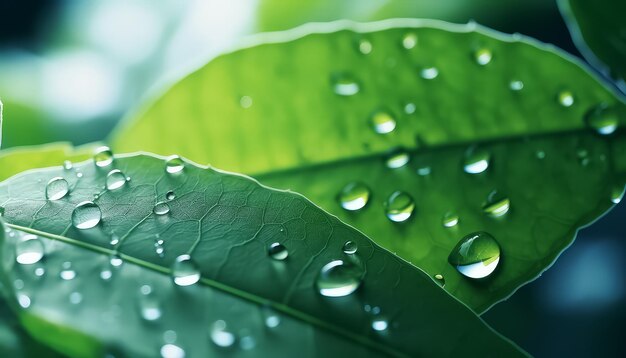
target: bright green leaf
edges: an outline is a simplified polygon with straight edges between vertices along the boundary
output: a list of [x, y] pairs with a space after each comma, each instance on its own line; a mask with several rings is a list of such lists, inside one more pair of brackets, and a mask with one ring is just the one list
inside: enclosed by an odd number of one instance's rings
[[[93, 356], [109, 353], [127, 356], [153, 356], [182, 349], [190, 356], [216, 356], [228, 348], [248, 356], [344, 356], [378, 356], [384, 353], [400, 356], [471, 356], [487, 352], [496, 356], [523, 355], [515, 346], [495, 333], [465, 306], [443, 291], [425, 274], [375, 244], [361, 234], [297, 194], [269, 189], [246, 177], [204, 169], [178, 159], [167, 160], [147, 155], [120, 156], [107, 166], [104, 156], [99, 156], [101, 167], [88, 160], [68, 170], [61, 167], [25, 172], [0, 184], [0, 200], [9, 229], [1, 246], [3, 261], [1, 276], [10, 293], [10, 301], [29, 333], [53, 347], [72, 356]], [[66, 179], [70, 192], [52, 196], [64, 187], [46, 185], [52, 177]], [[118, 170], [130, 178], [114, 189], [113, 170]], [[190, 254], [191, 261], [180, 260]]]
[[[623, 121], [624, 105], [577, 62], [557, 50], [528, 39], [501, 35], [484, 29], [430, 22], [401, 20], [363, 25], [339, 23], [300, 29], [269, 38], [270, 42], [221, 56], [179, 82], [124, 125], [114, 138], [114, 146], [121, 151], [144, 149], [165, 154], [176, 153], [226, 169], [254, 175], [269, 185], [296, 190], [367, 234], [373, 240], [431, 274], [445, 276], [445, 289], [479, 312], [514, 292], [519, 286], [540, 275], [572, 241], [577, 228], [597, 218], [611, 206], [609, 190], [623, 182], [616, 177], [626, 166], [623, 136], [598, 136], [586, 127], [585, 118], [600, 105], [610, 106], [599, 113], [616, 115], [592, 122], [606, 132], [611, 118]], [[461, 237], [476, 231], [488, 231], [501, 245], [503, 258], [492, 278], [483, 283], [460, 276], [446, 259]], [[383, 202], [397, 189], [406, 192], [414, 199], [415, 211], [407, 223], [393, 223], [385, 217]], [[371, 190], [370, 203], [360, 212], [347, 212], [336, 202], [340, 190], [356, 180]], [[486, 173], [474, 175], [463, 172], [463, 161], [480, 158], [481, 152], [489, 156], [490, 164]], [[490, 213], [509, 198], [511, 211], [496, 219]], [[408, 165], [392, 170], [383, 163], [390, 160], [393, 167], [408, 159]], [[442, 222], [453, 223], [458, 215], [458, 225], [447, 229]]]

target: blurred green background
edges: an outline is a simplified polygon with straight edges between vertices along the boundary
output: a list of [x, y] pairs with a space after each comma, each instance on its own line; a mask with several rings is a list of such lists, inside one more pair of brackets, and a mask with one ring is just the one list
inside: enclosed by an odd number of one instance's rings
[[[541, 0], [512, 1], [480, 0], [399, 1], [395, 0], [345, 1], [318, 0], [306, 2], [281, 0], [179, 1], [117, 0], [84, 2], [75, 0], [19, 1], [1, 0], [0, 5], [0, 98], [4, 103], [3, 148], [65, 140], [78, 144], [102, 140], [125, 114], [164, 85], [223, 51], [233, 48], [245, 37], [261, 31], [285, 30], [311, 21], [328, 21], [346, 18], [358, 21], [378, 20], [393, 17], [433, 18], [462, 23], [472, 21], [508, 33], [521, 33], [555, 45], [579, 57], [555, 1]], [[541, 279], [520, 289], [511, 299], [498, 305], [483, 316], [488, 323], [535, 356], [626, 356], [626, 346], [621, 341], [626, 323], [626, 232], [623, 223], [626, 206], [621, 204], [594, 225], [582, 231], [576, 242]]]

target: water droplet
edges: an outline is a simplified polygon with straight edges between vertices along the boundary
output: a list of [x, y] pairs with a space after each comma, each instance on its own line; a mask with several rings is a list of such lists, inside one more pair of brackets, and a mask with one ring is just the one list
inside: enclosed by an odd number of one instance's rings
[[245, 109], [252, 107], [253, 101], [252, 97], [248, 96], [242, 96], [240, 99], [240, 106]]
[[370, 190], [364, 183], [360, 182], [351, 182], [342, 189], [338, 195], [338, 200], [342, 208], [349, 211], [353, 211], [361, 209], [367, 204], [370, 196]]
[[112, 277], [112, 271], [108, 269], [106, 269], [100, 272], [100, 276], [102, 280], [107, 281], [111, 279]]
[[120, 188], [126, 184], [126, 177], [124, 173], [117, 169], [115, 169], [110, 171], [107, 175], [106, 180], [106, 188], [109, 190], [114, 190]]
[[198, 282], [200, 278], [200, 273], [198, 268], [195, 262], [191, 259], [190, 255], [183, 254], [177, 257], [172, 267], [172, 273], [175, 284], [182, 286], [188, 286], [194, 284]]
[[447, 228], [451, 228], [456, 226], [457, 225], [459, 221], [459, 217], [457, 213], [455, 212], [447, 212], [443, 217], [442, 222], [443, 226]]
[[378, 316], [373, 319], [371, 325], [373, 330], [380, 332], [387, 330], [387, 329], [389, 325], [387, 320], [386, 317], [382, 316]]
[[458, 270], [464, 276], [477, 279], [489, 276], [496, 268], [500, 259], [500, 247], [496, 240], [489, 234], [485, 232], [475, 232], [462, 238], [449, 255], [448, 262]]
[[321, 295], [328, 297], [341, 297], [346, 296], [354, 292], [360, 285], [362, 281], [364, 272], [362, 268], [355, 264], [345, 262], [342, 260], [335, 260], [328, 263], [322, 267], [318, 275], [316, 282], [317, 287]]
[[280, 243], [276, 242], [274, 242], [269, 246], [268, 250], [268, 254], [272, 259], [280, 261], [285, 260], [288, 256], [288, 251], [286, 247]]
[[371, 123], [376, 133], [382, 134], [386, 134], [392, 132], [396, 127], [396, 121], [392, 115], [385, 111], [376, 111], [371, 117]]
[[373, 49], [372, 45], [370, 41], [366, 39], [360, 39], [358, 43], [358, 48], [359, 52], [366, 55], [371, 53], [372, 49]]
[[54, 200], [58, 200], [66, 196], [69, 192], [69, 184], [64, 178], [60, 177], [55, 177], [50, 180], [47, 184], [45, 189], [45, 193], [46, 199], [54, 201]]
[[63, 163], [63, 168], [66, 170], [71, 170], [73, 167], [73, 165], [71, 161], [67, 160], [66, 159]]
[[416, 34], [411, 32], [409, 32], [403, 36], [402, 43], [403, 47], [408, 50], [414, 48], [417, 44], [418, 39]]
[[423, 68], [420, 72], [421, 77], [428, 80], [435, 79], [439, 74], [439, 72], [437, 68], [433, 67], [426, 67], [428, 68]]
[[410, 158], [409, 154], [405, 150], [401, 149], [395, 149], [388, 154], [385, 158], [385, 163], [388, 168], [395, 169], [400, 168], [404, 166], [409, 162]]
[[165, 196], [166, 199], [170, 201], [174, 199], [175, 199], [176, 195], [174, 191], [168, 191]]
[[413, 199], [409, 194], [401, 191], [396, 191], [391, 194], [385, 203], [385, 211], [386, 215], [391, 221], [396, 222], [403, 222], [409, 219], [414, 212], [415, 206]]
[[62, 269], [60, 272], [60, 277], [64, 280], [73, 280], [76, 276], [76, 271], [73, 270], [71, 262], [64, 262], [62, 265]]
[[415, 113], [416, 109], [416, 105], [414, 103], [408, 102], [410, 103], [406, 103], [404, 107], [404, 112], [407, 114], [411, 114]]
[[346, 241], [343, 246], [342, 249], [342, 251], [346, 254], [355, 254], [357, 251], [358, 247], [356, 242], [352, 241]]
[[219, 347], [230, 347], [235, 343], [236, 339], [235, 335], [227, 329], [226, 322], [222, 320], [218, 320], [212, 324], [210, 332], [210, 336], [213, 343]]
[[341, 96], [352, 96], [356, 94], [360, 91], [360, 87], [358, 83], [349, 75], [345, 74], [340, 74], [334, 76], [332, 81], [333, 89], [335, 93]]
[[574, 103], [574, 98], [573, 94], [569, 91], [560, 91], [558, 95], [558, 102], [564, 107], [569, 107], [573, 105]]
[[492, 53], [489, 49], [483, 48], [481, 48], [474, 53], [474, 56], [476, 63], [482, 66], [486, 65], [490, 63], [492, 59]]
[[103, 146], [96, 148], [94, 152], [94, 158], [95, 164], [99, 167], [105, 167], [109, 165], [113, 162], [113, 154], [110, 148], [106, 146]]
[[482, 208], [483, 212], [488, 215], [492, 217], [500, 217], [504, 215], [509, 211], [510, 207], [510, 202], [509, 198], [499, 193], [498, 191], [494, 190], [489, 194], [485, 203]]
[[518, 80], [514, 80], [509, 83], [509, 88], [513, 91], [519, 91], [523, 89], [524, 85], [522, 81]]
[[149, 285], [143, 285], [140, 289], [139, 305], [142, 318], [148, 321], [155, 321], [159, 319], [162, 315], [160, 303], [152, 289]]
[[153, 210], [154, 214], [159, 215], [159, 216], [168, 214], [170, 210], [169, 205], [166, 203], [168, 202], [158, 202], [153, 208]]
[[166, 344], [161, 347], [160, 352], [162, 358], [184, 358], [186, 354], [186, 353], [183, 348], [171, 343], [167, 344]]
[[443, 275], [439, 274], [436, 274], [433, 276], [436, 282], [442, 287], [446, 286], [445, 285], [445, 279]]
[[281, 322], [280, 316], [270, 308], [266, 307], [262, 310], [265, 326], [269, 328], [275, 328], [279, 326]]
[[42, 277], [45, 273], [46, 272], [44, 268], [42, 267], [37, 267], [34, 271], [34, 272], [37, 277]]
[[172, 155], [174, 156], [169, 157], [166, 162], [166, 172], [171, 174], [175, 174], [180, 173], [183, 171], [185, 165], [183, 160], [182, 159], [182, 158], [177, 155]]
[[100, 222], [102, 214], [100, 208], [94, 203], [90, 201], [85, 201], [78, 204], [74, 209], [72, 215], [72, 225], [78, 229], [89, 229], [95, 227]]
[[72, 292], [69, 297], [69, 300], [71, 304], [78, 304], [82, 302], [83, 298], [82, 294], [78, 292]]
[[535, 154], [538, 159], [543, 159], [547, 156], [546, 155], [545, 151], [539, 150], [535, 152]]
[[489, 168], [490, 162], [491, 157], [489, 152], [485, 150], [478, 149], [477, 147], [470, 147], [465, 153], [464, 157], [463, 168], [466, 173], [473, 174], [478, 174], [483, 172]]
[[83, 177], [83, 173], [81, 172], [77, 172], [76, 175], [78, 178], [82, 178]]
[[615, 132], [618, 127], [620, 120], [616, 107], [608, 106], [604, 103], [593, 108], [586, 114], [585, 119], [587, 125], [601, 135], [609, 135]]
[[28, 265], [37, 263], [43, 258], [44, 254], [44, 246], [41, 240], [34, 235], [26, 235], [17, 242], [15, 247], [16, 253], [16, 263]]
[[118, 244], [119, 242], [119, 237], [115, 235], [111, 236], [110, 242], [109, 242], [111, 246], [114, 246]]
[[110, 264], [114, 267], [118, 267], [122, 265], [123, 263], [123, 261], [119, 254], [112, 254], [110, 258]]
[[625, 194], [626, 188], [623, 184], [621, 185], [615, 185], [612, 190], [611, 193], [611, 202], [615, 204], [619, 204], [622, 200]]

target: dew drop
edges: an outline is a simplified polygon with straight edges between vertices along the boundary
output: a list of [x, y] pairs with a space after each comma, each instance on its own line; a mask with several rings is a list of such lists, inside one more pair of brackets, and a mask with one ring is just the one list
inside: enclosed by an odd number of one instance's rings
[[118, 267], [122, 265], [123, 263], [123, 261], [119, 254], [112, 254], [110, 258], [110, 262], [111, 266], [116, 267]]
[[176, 195], [174, 191], [168, 191], [165, 195], [166, 200], [170, 201], [176, 198]]
[[622, 200], [625, 194], [626, 188], [624, 185], [615, 185], [612, 190], [611, 193], [611, 202], [615, 204], [619, 204]]
[[484, 48], [477, 50], [474, 54], [474, 56], [476, 63], [482, 66], [486, 65], [490, 63], [492, 59], [492, 53], [489, 49]]
[[457, 213], [455, 212], [447, 212], [443, 217], [442, 222], [443, 226], [447, 228], [451, 228], [456, 226], [457, 225], [459, 221], [459, 217]]
[[522, 81], [518, 80], [512, 80], [509, 84], [509, 88], [513, 91], [519, 91], [523, 89], [524, 85], [524, 84]]
[[404, 107], [404, 112], [407, 114], [411, 114], [415, 113], [416, 109], [416, 105], [414, 103], [410, 102], [408, 103], [406, 103]]
[[100, 271], [100, 276], [102, 280], [107, 281], [111, 279], [112, 277], [112, 271], [108, 269], [107, 269]]
[[373, 319], [372, 322], [371, 326], [374, 331], [381, 332], [387, 330], [389, 325], [387, 320], [386, 317], [382, 316], [378, 316]]
[[370, 121], [375, 132], [380, 134], [384, 134], [391, 133], [396, 127], [396, 121], [393, 116], [389, 113], [385, 111], [376, 111], [371, 117]]
[[62, 279], [67, 281], [72, 280], [76, 277], [76, 273], [77, 272], [72, 269], [72, 264], [69, 262], [64, 262], [62, 265], [62, 269], [60, 272], [60, 276]]
[[162, 312], [160, 307], [160, 303], [158, 299], [152, 289], [149, 285], [143, 285], [140, 289], [139, 304], [141, 316], [144, 320], [149, 321], [156, 321], [162, 316]]
[[354, 254], [357, 252], [358, 248], [356, 242], [352, 241], [346, 241], [343, 246], [342, 249], [342, 251], [346, 254]]
[[100, 222], [102, 213], [98, 205], [90, 201], [85, 201], [78, 204], [74, 209], [72, 215], [72, 223], [75, 228], [80, 229], [89, 229], [95, 227]]
[[491, 155], [485, 150], [478, 149], [477, 147], [470, 147], [465, 153], [464, 157], [463, 168], [466, 173], [473, 174], [478, 174], [483, 172], [487, 170], [490, 164]]
[[604, 103], [593, 108], [586, 114], [585, 119], [587, 125], [599, 134], [604, 135], [609, 135], [615, 132], [619, 126], [620, 118], [616, 108], [612, 106], [608, 106]]
[[200, 272], [195, 262], [191, 259], [190, 255], [185, 254], [177, 257], [172, 267], [172, 271], [173, 279], [176, 285], [181, 286], [187, 286], [192, 285], [198, 282], [200, 278]]
[[47, 184], [45, 190], [46, 199], [54, 201], [54, 200], [58, 200], [66, 196], [69, 192], [69, 184], [64, 178], [60, 177], [56, 177], [51, 179]]
[[110, 148], [106, 146], [103, 146], [96, 148], [94, 152], [94, 157], [95, 164], [99, 167], [105, 167], [109, 165], [113, 162], [113, 154]]
[[109, 190], [114, 190], [120, 188], [126, 184], [126, 177], [124, 173], [117, 169], [115, 169], [110, 171], [107, 175], [106, 180], [106, 188]]
[[28, 265], [37, 263], [43, 258], [44, 254], [44, 246], [41, 240], [34, 235], [26, 235], [17, 242], [15, 247], [16, 253], [16, 262], [20, 264]]
[[358, 43], [358, 48], [359, 52], [365, 55], [369, 54], [371, 53], [373, 48], [372, 44], [369, 40], [365, 39], [360, 39]]
[[352, 96], [356, 94], [360, 91], [360, 87], [358, 83], [350, 75], [346, 74], [340, 74], [333, 76], [332, 81], [333, 90], [337, 95], [344, 96]]
[[492, 217], [500, 217], [504, 215], [509, 211], [510, 207], [510, 199], [495, 190], [488, 195], [487, 199], [482, 208], [483, 212], [488, 215]]
[[429, 80], [434, 79], [439, 75], [439, 72], [437, 68], [433, 67], [426, 67], [428, 68], [423, 68], [420, 72], [420, 76], [425, 79]]
[[177, 155], [172, 155], [174, 156], [169, 157], [166, 162], [166, 172], [171, 174], [175, 174], [180, 173], [183, 171], [185, 165], [184, 162], [181, 157]]
[[402, 39], [402, 44], [405, 49], [410, 50], [408, 49], [413, 49], [417, 44], [418, 39], [416, 34], [411, 32], [405, 34]]
[[28, 295], [21, 293], [17, 295], [17, 298], [18, 304], [23, 308], [25, 309], [30, 307], [31, 305], [31, 299]]
[[389, 220], [396, 222], [403, 222], [409, 219], [413, 213], [415, 208], [415, 204], [412, 197], [407, 193], [400, 191], [394, 191], [389, 197], [385, 203], [385, 213]]
[[388, 168], [393, 169], [400, 168], [404, 166], [409, 162], [410, 158], [409, 154], [405, 150], [401, 149], [395, 149], [388, 154], [385, 158], [385, 164]]
[[212, 324], [210, 331], [210, 336], [213, 343], [219, 347], [224, 347], [222, 348], [230, 347], [234, 344], [236, 340], [236, 336], [230, 331], [227, 328], [226, 322], [222, 320], [218, 320]]
[[83, 173], [81, 172], [77, 172], [76, 175], [78, 178], [82, 178], [83, 177]]
[[71, 304], [79, 304], [82, 302], [83, 298], [82, 294], [78, 292], [72, 292], [69, 297], [69, 300]]
[[71, 161], [67, 160], [66, 159], [63, 163], [63, 168], [66, 170], [71, 170], [73, 167], [73, 165]]
[[269, 328], [275, 328], [279, 326], [281, 322], [280, 316], [270, 308], [266, 307], [262, 310], [265, 326]]
[[252, 97], [248, 96], [242, 96], [240, 99], [240, 105], [243, 109], [247, 109], [251, 107], [253, 105], [253, 101]]
[[38, 267], [34, 270], [35, 276], [40, 277], [42, 277], [45, 273], [46, 272], [44, 268], [42, 267]]
[[184, 358], [186, 354], [186, 353], [183, 348], [171, 343], [170, 343], [163, 345], [160, 350], [160, 354], [162, 358]]
[[273, 259], [279, 261], [285, 260], [288, 256], [288, 251], [286, 247], [280, 243], [276, 242], [274, 242], [269, 246], [268, 251], [268, 255]]
[[168, 214], [170, 210], [169, 205], [166, 203], [168, 202], [158, 202], [153, 208], [154, 215], [155, 214], [160, 216]]
[[467, 277], [477, 279], [489, 276], [496, 268], [500, 259], [500, 247], [496, 240], [489, 234], [485, 232], [476, 232], [463, 237], [451, 252], [448, 258], [448, 262], [458, 270], [462, 274]]
[[433, 276], [436, 282], [442, 287], [446, 286], [445, 285], [445, 279], [443, 275], [439, 274], [436, 274]]
[[370, 190], [364, 183], [360, 182], [351, 182], [344, 187], [339, 193], [337, 198], [339, 203], [343, 209], [350, 211], [355, 211], [363, 208], [368, 202], [370, 195]]
[[361, 283], [363, 278], [364, 272], [362, 268], [355, 264], [345, 262], [342, 260], [335, 260], [328, 263], [321, 268], [316, 281], [316, 285], [320, 294], [327, 297], [342, 297], [350, 294], [357, 290]]
[[545, 151], [541, 150], [537, 150], [539, 151], [536, 151], [535, 155], [537, 158], [538, 159], [543, 159], [547, 156], [546, 155]]
[[560, 91], [558, 95], [558, 103], [564, 107], [569, 107], [573, 105], [574, 103], [574, 98], [573, 94], [569, 91]]

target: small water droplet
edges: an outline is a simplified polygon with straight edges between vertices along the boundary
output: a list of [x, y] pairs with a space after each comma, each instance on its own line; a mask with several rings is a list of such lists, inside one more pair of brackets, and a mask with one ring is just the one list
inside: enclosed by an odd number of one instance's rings
[[400, 191], [396, 191], [391, 194], [385, 203], [385, 214], [391, 221], [396, 222], [403, 222], [409, 219], [413, 213], [415, 208], [415, 204], [412, 197], [407, 193]]
[[90, 201], [85, 201], [78, 204], [74, 209], [72, 215], [72, 223], [75, 228], [80, 229], [89, 229], [95, 227], [100, 222], [102, 214], [100, 209], [97, 204]]
[[429, 80], [436, 79], [434, 78], [438, 77], [439, 73], [438, 69], [434, 67], [426, 67], [428, 68], [423, 68], [420, 72], [421, 77], [425, 79]]
[[106, 188], [109, 190], [114, 190], [120, 188], [126, 184], [126, 177], [124, 173], [117, 169], [115, 169], [110, 171], [107, 175], [106, 180]]
[[226, 322], [222, 320], [218, 320], [212, 324], [210, 332], [210, 336], [213, 343], [219, 347], [224, 347], [224, 348], [232, 346], [236, 340], [236, 336], [230, 331], [227, 328]]
[[17, 298], [18, 304], [23, 308], [25, 309], [30, 307], [31, 305], [31, 299], [28, 295], [21, 293], [17, 295]]
[[522, 81], [518, 80], [512, 80], [509, 84], [509, 88], [513, 91], [519, 91], [523, 89], [524, 85], [524, 84]]
[[184, 162], [181, 157], [177, 155], [172, 155], [174, 156], [169, 157], [166, 162], [166, 172], [171, 174], [175, 174], [180, 173], [183, 171], [185, 165]]
[[46, 272], [44, 268], [42, 267], [37, 267], [34, 271], [34, 272], [37, 277], [42, 277], [45, 273]]
[[383, 134], [391, 133], [396, 127], [396, 121], [393, 116], [389, 113], [385, 111], [377, 111], [371, 116], [370, 120], [373, 128], [376, 133]]
[[387, 154], [385, 158], [385, 164], [388, 168], [393, 169], [400, 168], [404, 166], [409, 162], [410, 158], [409, 154], [403, 149], [399, 148], [394, 150]]
[[280, 243], [276, 242], [274, 242], [269, 246], [268, 250], [268, 254], [272, 259], [280, 261], [285, 260], [288, 256], [288, 251], [286, 247]]
[[112, 254], [110, 258], [110, 264], [114, 267], [118, 267], [122, 265], [123, 263], [123, 261], [119, 254]]
[[109, 165], [113, 162], [113, 154], [110, 148], [106, 146], [103, 146], [96, 148], [94, 152], [94, 158], [95, 164], [99, 167], [105, 167]]
[[77, 172], [76, 175], [78, 178], [82, 178], [83, 177], [83, 173], [81, 172]]
[[269, 328], [275, 328], [279, 326], [281, 322], [280, 316], [269, 307], [266, 307], [262, 310], [265, 326]]
[[458, 270], [464, 276], [477, 279], [489, 276], [496, 268], [500, 259], [500, 247], [496, 240], [489, 234], [485, 232], [475, 232], [462, 238], [449, 255], [448, 262]]
[[408, 49], [413, 49], [417, 44], [418, 38], [416, 34], [411, 32], [409, 32], [404, 35], [402, 39], [402, 44], [405, 49], [410, 50]]
[[498, 191], [494, 190], [488, 195], [487, 199], [482, 208], [483, 212], [488, 215], [492, 217], [500, 217], [504, 215], [509, 211], [510, 207], [510, 202], [509, 198], [499, 193]]
[[380, 332], [387, 330], [389, 325], [387, 320], [386, 317], [382, 316], [377, 316], [372, 320], [372, 324], [371, 325], [373, 330]]
[[490, 153], [485, 150], [480, 149], [476, 147], [470, 147], [465, 153], [464, 157], [463, 168], [466, 173], [473, 174], [478, 174], [483, 172], [489, 168], [491, 157]]
[[346, 254], [355, 254], [357, 251], [358, 247], [356, 242], [352, 241], [346, 241], [343, 246], [342, 249], [342, 251]]
[[474, 56], [476, 63], [482, 66], [486, 65], [490, 63], [492, 59], [492, 53], [489, 49], [483, 48], [481, 48], [474, 53]]
[[574, 103], [574, 98], [573, 94], [569, 91], [560, 91], [558, 95], [558, 103], [564, 107], [569, 107], [573, 105]]
[[177, 257], [172, 267], [172, 273], [174, 282], [179, 286], [188, 286], [194, 284], [198, 282], [200, 278], [200, 272], [195, 262], [191, 259], [190, 255], [183, 254]]
[[367, 39], [360, 39], [358, 43], [358, 48], [359, 52], [365, 55], [370, 54], [372, 51], [373, 47], [371, 42]]
[[240, 105], [243, 109], [247, 109], [251, 107], [253, 103], [253, 101], [252, 97], [248, 96], [242, 96], [240, 99]]
[[446, 286], [445, 285], [445, 279], [443, 275], [439, 274], [436, 274], [433, 276], [436, 282], [442, 287]]
[[102, 280], [107, 281], [111, 279], [112, 277], [112, 271], [108, 269], [107, 269], [100, 271], [100, 276]]
[[368, 202], [370, 195], [370, 190], [364, 183], [360, 182], [351, 182], [346, 185], [339, 193], [337, 198], [339, 203], [343, 209], [350, 211], [355, 211], [363, 208]]
[[115, 235], [111, 236], [110, 242], [109, 242], [111, 246], [114, 246], [118, 244], [119, 242], [119, 237]]
[[415, 113], [416, 109], [416, 105], [414, 103], [410, 102], [408, 103], [406, 103], [404, 107], [404, 112], [407, 114], [411, 114]]
[[447, 228], [451, 228], [456, 226], [457, 225], [459, 221], [459, 217], [457, 213], [452, 211], [445, 214], [444, 215], [442, 221], [443, 226]]
[[82, 294], [78, 292], [72, 292], [69, 297], [69, 300], [71, 304], [79, 304], [82, 302], [83, 298]]
[[160, 303], [158, 299], [152, 289], [149, 285], [144, 285], [140, 287], [139, 303], [140, 311], [142, 318], [148, 321], [156, 321], [162, 316], [162, 312], [160, 307]]
[[174, 344], [170, 343], [163, 345], [160, 350], [160, 354], [162, 358], [183, 358], [187, 355], [184, 349]]
[[168, 191], [165, 196], [166, 200], [170, 201], [176, 198], [176, 195], [174, 191]]
[[626, 189], [625, 185], [621, 184], [623, 185], [615, 185], [612, 190], [611, 193], [611, 202], [615, 204], [619, 204], [622, 200], [625, 194]]
[[20, 264], [28, 265], [37, 263], [43, 258], [44, 254], [44, 246], [42, 242], [39, 238], [34, 235], [26, 235], [20, 239], [15, 246], [16, 254], [16, 262]]
[[153, 210], [154, 214], [159, 215], [159, 216], [168, 214], [170, 210], [169, 205], [166, 203], [168, 202], [158, 202], [153, 208]]
[[541, 150], [537, 150], [535, 154], [538, 159], [543, 159], [547, 156], [546, 155], [545, 151]]
[[345, 262], [342, 260], [335, 260], [328, 263], [321, 268], [316, 281], [316, 285], [320, 294], [327, 297], [341, 297], [349, 295], [358, 289], [362, 281], [364, 272], [362, 268], [356, 264]]
[[60, 277], [64, 280], [72, 280], [77, 276], [76, 271], [73, 270], [71, 262], [64, 262], [62, 265], [62, 269], [60, 272]]
[[47, 184], [45, 189], [45, 193], [46, 199], [54, 201], [54, 200], [58, 200], [66, 196], [69, 192], [69, 184], [64, 178], [60, 177], [56, 177], [51, 179]]
[[594, 130], [599, 134], [604, 135], [610, 135], [616, 131], [620, 122], [619, 114], [616, 108], [617, 107], [601, 104], [588, 111], [585, 117], [585, 120], [588, 126]]
[[352, 96], [356, 94], [360, 91], [360, 86], [353, 77], [347, 74], [338, 74], [332, 77], [332, 84], [334, 92], [338, 95], [343, 96]]

